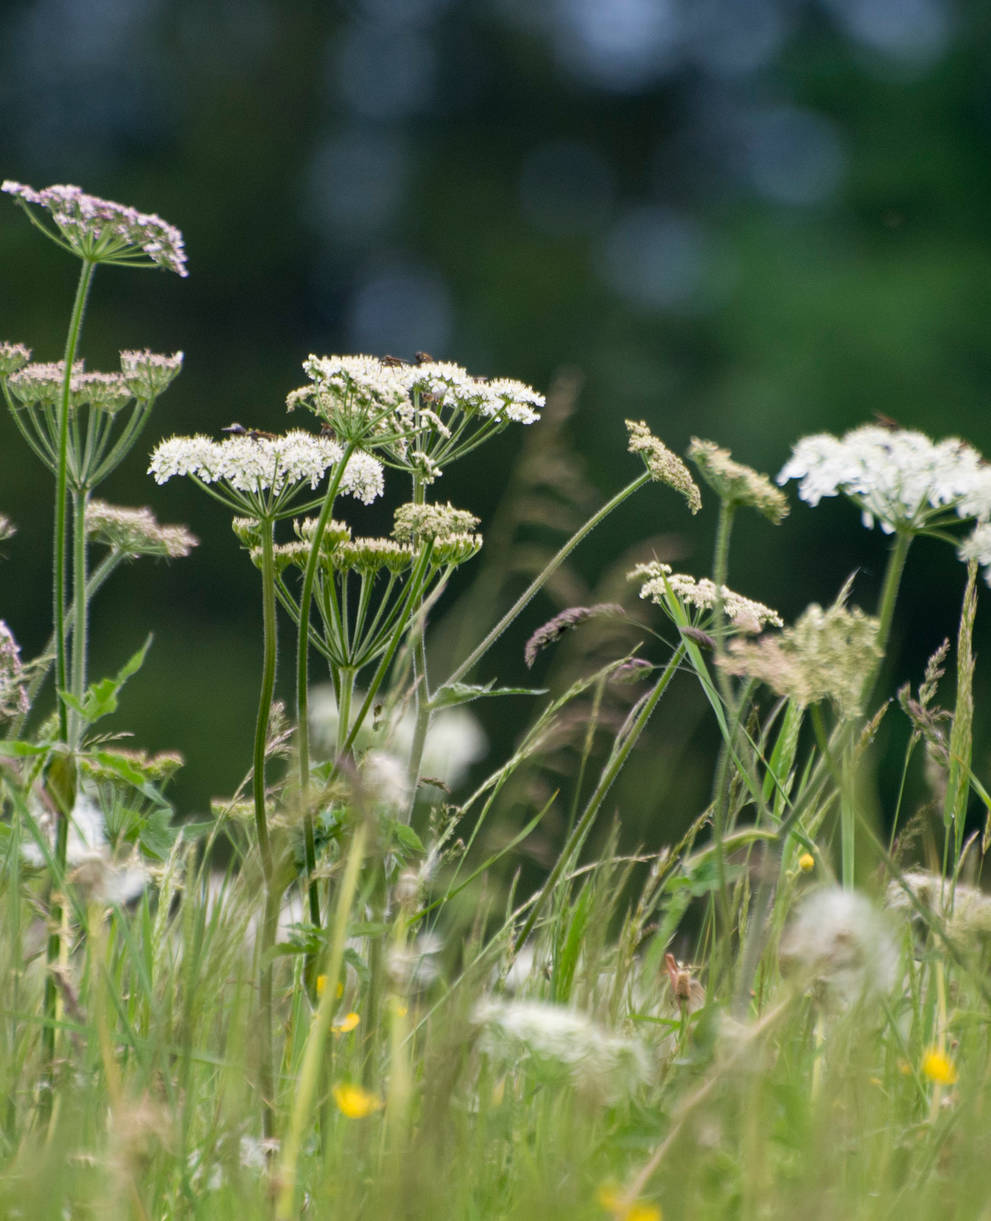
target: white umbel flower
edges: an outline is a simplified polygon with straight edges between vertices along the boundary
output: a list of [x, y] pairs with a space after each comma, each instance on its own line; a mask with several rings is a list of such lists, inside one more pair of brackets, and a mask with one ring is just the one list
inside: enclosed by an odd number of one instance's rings
[[823, 498], [843, 493], [861, 508], [864, 525], [871, 529], [876, 521], [887, 534], [899, 529], [918, 532], [951, 515], [987, 520], [991, 515], [991, 469], [976, 450], [956, 437], [934, 442], [918, 431], [870, 425], [852, 430], [840, 438], [826, 433], [803, 437], [793, 448], [792, 456], [776, 478], [780, 485], [791, 479], [799, 480], [799, 496], [813, 507]]
[[[277, 494], [295, 484], [307, 484], [314, 490], [329, 467], [342, 460], [343, 450], [337, 441], [300, 430], [293, 430], [281, 436], [239, 435], [216, 441], [201, 435], [174, 437], [161, 443], [152, 454], [148, 471], [160, 485], [175, 476], [191, 476], [206, 484], [224, 483], [237, 492], [256, 494], [267, 491]], [[352, 453], [341, 481], [340, 490], [368, 504], [383, 492], [382, 466], [366, 453]]]

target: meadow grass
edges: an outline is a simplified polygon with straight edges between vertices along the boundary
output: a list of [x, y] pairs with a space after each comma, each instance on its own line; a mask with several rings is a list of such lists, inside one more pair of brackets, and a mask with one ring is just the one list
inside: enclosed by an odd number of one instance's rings
[[[990, 560], [991, 470], [971, 447], [877, 426], [800, 440], [779, 477], [809, 503], [841, 494], [892, 537], [888, 569], [875, 614], [854, 608], [850, 586], [786, 627], [776, 611], [727, 585], [735, 514], [754, 511], [779, 527], [789, 509], [782, 489], [710, 442], [694, 440], [685, 465], [640, 421], [627, 424], [636, 478], [594, 511], [560, 440], [567, 403], [507, 379], [481, 379], [433, 358], [310, 357], [288, 408], [311, 412], [320, 428], [275, 436], [237, 423], [223, 439], [173, 438], [156, 445], [148, 468], [158, 483], [190, 477], [230, 515], [237, 541], [259, 572], [262, 642], [256, 730], [243, 786], [202, 819], [176, 825], [166, 793], [179, 759], [132, 750], [97, 727], [141, 669], [145, 648], [97, 683], [87, 675], [88, 616], [94, 595], [126, 558], [184, 555], [195, 542], [184, 530], [93, 500], [94, 489], [129, 452], [182, 358], [125, 352], [120, 374], [87, 374], [76, 365], [86, 297], [100, 264], [186, 268], [181, 236], [159, 219], [61, 186], [44, 192], [5, 182], [37, 226], [83, 264], [62, 364], [33, 366], [25, 344], [0, 343], [0, 381], [13, 424], [54, 478], [52, 649], [28, 663], [0, 622], [0, 891], [5, 992], [0, 1019], [0, 1216], [32, 1218], [619, 1218], [976, 1218], [991, 1214], [987, 1196], [991, 899], [977, 885], [988, 837], [966, 819], [989, 800], [973, 770], [973, 636], [979, 569]], [[608, 513], [653, 482], [672, 517], [712, 496], [719, 509], [711, 574], [696, 577], [642, 556], [618, 599], [567, 607], [529, 637], [527, 665], [573, 648], [567, 678], [525, 692], [472, 681], [479, 663]], [[697, 684], [719, 733], [710, 799], [662, 849], [628, 851], [616, 779], [637, 768], [650, 718], [675, 684]], [[881, 686], [902, 575], [913, 539], [924, 534], [958, 548], [963, 599], [955, 636], [895, 698]], [[435, 495], [444, 470], [509, 425], [536, 425], [494, 526], [494, 559], [487, 564], [477, 517]], [[503, 615], [496, 614], [520, 522], [550, 487], [570, 532]], [[871, 780], [878, 726], [893, 716], [904, 721], [905, 775], [924, 756], [931, 801], [915, 812], [891, 794], [882, 825]], [[508, 755], [467, 791], [464, 771], [481, 750], [471, 702], [522, 699], [531, 710]], [[482, 568], [461, 623], [433, 648], [427, 632], [453, 572], [481, 553]], [[356, 537], [343, 500], [392, 495], [408, 487], [389, 538]], [[298, 626], [293, 710], [274, 701], [277, 615]], [[548, 826], [541, 879], [517, 872], [518, 852]], [[949, 666], [956, 670], [952, 707], [940, 707]], [[644, 643], [628, 649], [616, 629], [633, 625]]]

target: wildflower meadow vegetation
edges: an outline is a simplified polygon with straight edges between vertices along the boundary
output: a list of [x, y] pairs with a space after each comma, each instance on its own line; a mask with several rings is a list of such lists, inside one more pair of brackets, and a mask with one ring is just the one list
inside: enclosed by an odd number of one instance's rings
[[[774, 481], [697, 438], [682, 461], [641, 420], [626, 421], [631, 479], [575, 530], [504, 614], [485, 590], [476, 598], [478, 636], [442, 667], [430, 633], [455, 572], [485, 554], [486, 522], [444, 497], [444, 472], [507, 428], [552, 451], [559, 403], [508, 377], [484, 378], [432, 356], [307, 355], [280, 435], [233, 422], [220, 437], [166, 435], [153, 409], [182, 369], [182, 352], [121, 351], [119, 372], [87, 371], [82, 357], [85, 304], [127, 266], [188, 274], [182, 234], [162, 219], [63, 185], [40, 190], [5, 181], [3, 197], [80, 266], [61, 360], [49, 361], [50, 335], [18, 335], [0, 342], [5, 441], [48, 470], [52, 528], [52, 627], [48, 649], [29, 660], [0, 619], [0, 846], [4, 998], [0, 1020], [0, 1214], [13, 1218], [607, 1218], [990, 1217], [986, 1171], [991, 1152], [988, 948], [991, 901], [980, 889], [990, 799], [973, 769], [973, 630], [983, 575], [991, 569], [991, 467], [972, 446], [881, 423], [798, 439]], [[257, 571], [259, 700], [243, 785], [195, 821], [175, 819], [167, 788], [182, 760], [104, 728], [125, 683], [139, 683], [147, 644], [109, 676], [89, 673], [88, 630], [124, 565], [143, 557], [180, 561], [198, 542], [182, 525], [163, 525], [173, 479], [191, 480], [231, 522], [231, 543]], [[730, 568], [736, 514], [760, 514], [772, 549], [794, 489], [808, 507], [835, 495], [852, 502], [847, 543], [854, 573], [862, 528], [882, 530], [891, 543], [878, 606], [859, 608], [856, 578], [789, 624]], [[620, 850], [619, 773], [636, 767], [651, 713], [686, 684], [699, 685], [718, 733], [708, 805], [685, 813], [679, 841], [648, 851]], [[687, 573], [648, 553], [629, 571], [627, 594], [534, 622], [532, 602], [603, 518], [634, 496], [653, 531], [705, 507], [715, 525], [711, 571]], [[959, 559], [961, 617], [915, 680], [892, 692], [886, 662], [914, 543], [951, 546]], [[536, 672], [554, 650], [574, 647], [582, 664], [561, 688], [499, 686], [489, 651], [510, 639]], [[511, 752], [479, 775], [480, 733], [472, 705], [501, 700], [517, 729]], [[102, 482], [123, 461], [146, 465], [150, 508], [118, 507], [96, 498]], [[875, 755], [881, 722], [897, 722], [904, 751], [900, 785], [879, 793]], [[517, 872], [517, 849], [554, 813], [560, 828], [537, 882]], [[364, 505], [386, 503], [393, 525], [385, 538], [361, 533]], [[278, 663], [292, 675], [293, 701], [276, 700]], [[279, 622], [294, 625], [295, 653], [277, 653]]]

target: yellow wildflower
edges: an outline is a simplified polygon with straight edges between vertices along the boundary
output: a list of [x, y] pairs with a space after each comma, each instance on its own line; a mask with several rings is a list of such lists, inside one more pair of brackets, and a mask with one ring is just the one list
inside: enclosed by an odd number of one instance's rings
[[952, 1060], [940, 1048], [931, 1048], [925, 1054], [922, 1061], [922, 1072], [930, 1080], [939, 1085], [953, 1085], [957, 1080], [957, 1070]]
[[342, 1083], [333, 1086], [333, 1095], [336, 1103], [342, 1114], [349, 1118], [363, 1118], [380, 1109], [383, 1104], [380, 1099], [359, 1086]]
[[348, 1013], [338, 1022], [334, 1022], [331, 1028], [335, 1034], [342, 1034], [351, 1032], [360, 1024], [360, 1015], [353, 1011]]
[[815, 866], [815, 859], [811, 853], [805, 852], [799, 857], [798, 864], [800, 871], [804, 873], [808, 873], [814, 870]]
[[658, 1206], [639, 1201], [627, 1202], [624, 1197], [624, 1193], [612, 1183], [604, 1183], [597, 1192], [598, 1203], [607, 1211], [611, 1213], [616, 1221], [662, 1221], [662, 1212]]
[[[327, 978], [326, 974], [319, 974], [316, 979], [316, 993], [318, 998], [322, 997], [326, 988]], [[343, 995], [344, 987], [343, 982], [339, 981], [337, 985], [336, 994], [339, 999]]]

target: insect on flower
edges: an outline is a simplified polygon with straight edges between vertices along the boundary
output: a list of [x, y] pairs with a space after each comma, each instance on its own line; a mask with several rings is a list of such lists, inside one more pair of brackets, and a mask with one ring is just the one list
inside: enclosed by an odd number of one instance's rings
[[380, 363], [386, 367], [406, 367], [409, 363], [401, 358], [390, 355], [386, 355], [381, 358]]
[[246, 427], [236, 421], [221, 429], [222, 432], [230, 434], [234, 436], [246, 436], [254, 440], [264, 438], [272, 440], [276, 440], [276, 434], [260, 429]]

